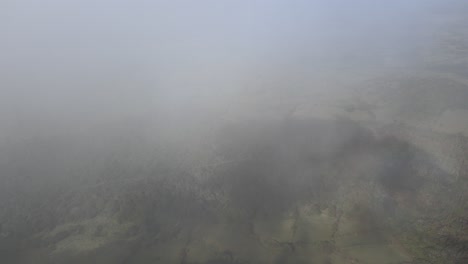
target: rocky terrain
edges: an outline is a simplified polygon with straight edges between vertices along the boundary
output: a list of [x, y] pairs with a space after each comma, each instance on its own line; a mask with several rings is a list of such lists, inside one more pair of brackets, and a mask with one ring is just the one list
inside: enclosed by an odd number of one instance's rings
[[[5, 264], [94, 263], [105, 264], [156, 263], [198, 264], [271, 263], [360, 264], [468, 264], [468, 32], [464, 8], [436, 11], [427, 38], [435, 41], [421, 44], [409, 60], [403, 55], [383, 55], [364, 59], [364, 64], [329, 62], [295, 74], [272, 74], [230, 94], [229, 100], [198, 106], [198, 112], [181, 103], [183, 110], [165, 119], [164, 114], [148, 112], [112, 119], [83, 128], [78, 122], [31, 120], [12, 122], [18, 133], [2, 133], [0, 139], [0, 262]], [[27, 125], [33, 122], [36, 129], [32, 134]]]

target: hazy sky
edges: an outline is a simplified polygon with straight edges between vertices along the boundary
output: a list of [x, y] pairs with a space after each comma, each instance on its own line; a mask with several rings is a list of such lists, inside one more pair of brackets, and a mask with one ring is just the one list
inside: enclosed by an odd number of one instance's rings
[[103, 113], [128, 113], [151, 108], [162, 102], [172, 104], [194, 96], [209, 94], [213, 96], [238, 89], [258, 76], [283, 69], [314, 67], [347, 56], [355, 60], [377, 51], [392, 52], [411, 47], [413, 41], [424, 29], [421, 25], [431, 1], [373, 1], [369, 0], [349, 1], [245, 1], [115, 1], [3, 0], [0, 4], [0, 63], [2, 99], [2, 113], [9, 115], [29, 113], [77, 115]]

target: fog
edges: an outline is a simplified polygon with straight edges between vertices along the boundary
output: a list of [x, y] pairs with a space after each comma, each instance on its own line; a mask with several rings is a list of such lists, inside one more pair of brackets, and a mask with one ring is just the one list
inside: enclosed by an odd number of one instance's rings
[[362, 263], [465, 263], [468, 259], [468, 196], [468, 6], [463, 0], [262, 1], [113, 1], [3, 0], [0, 4], [0, 263], [318, 263], [329, 264]]

